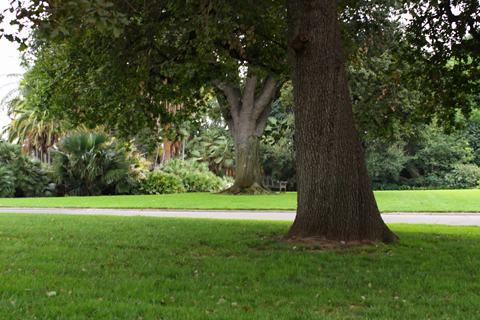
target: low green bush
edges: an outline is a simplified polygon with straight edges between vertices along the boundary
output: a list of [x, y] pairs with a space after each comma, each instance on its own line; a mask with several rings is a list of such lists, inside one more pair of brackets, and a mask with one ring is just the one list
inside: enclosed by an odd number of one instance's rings
[[135, 193], [138, 188], [138, 183], [144, 166], [139, 162], [142, 158], [133, 149], [102, 132], [75, 131], [60, 140], [58, 151], [53, 153], [52, 171], [55, 178], [61, 188], [60, 193], [65, 195], [76, 196], [85, 196], [115, 194], [128, 194]]
[[43, 197], [56, 195], [57, 186], [53, 181], [50, 174], [45, 165], [38, 160], [30, 158], [27, 154], [22, 154], [21, 146], [4, 142], [0, 142], [0, 197]]
[[14, 178], [13, 172], [6, 167], [0, 167], [0, 198], [13, 197], [15, 193]]
[[388, 183], [372, 182], [372, 189], [375, 190], [401, 190], [401, 188], [402, 186], [398, 184]]
[[140, 180], [140, 192], [144, 194], [164, 194], [181, 193], [185, 192], [185, 188], [180, 178], [176, 175], [171, 173], [167, 173], [159, 170], [155, 170], [147, 175], [145, 179]]
[[161, 166], [157, 169], [164, 172], [173, 174], [179, 177], [187, 192], [214, 192], [222, 190], [226, 184], [225, 180], [217, 176], [209, 170], [208, 163], [204, 162], [200, 162], [193, 160], [182, 161], [177, 159], [173, 159], [166, 164]]
[[480, 179], [480, 169], [477, 165], [471, 164], [457, 164], [452, 171], [445, 176], [445, 180], [448, 186], [454, 187], [459, 189], [468, 188], [472, 188], [477, 186]]
[[48, 170], [50, 169], [38, 159], [28, 159], [31, 161], [26, 161], [25, 164], [23, 178], [20, 182], [20, 188], [22, 192], [24, 197], [51, 196], [57, 196], [57, 184], [53, 180], [52, 174]]

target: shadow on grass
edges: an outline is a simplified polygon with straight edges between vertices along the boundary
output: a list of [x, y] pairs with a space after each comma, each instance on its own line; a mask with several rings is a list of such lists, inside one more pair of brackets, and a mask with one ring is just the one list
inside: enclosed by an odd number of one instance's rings
[[[381, 244], [322, 252], [322, 247], [280, 242], [274, 238], [287, 233], [289, 222], [246, 221], [137, 217], [0, 214], [0, 242], [2, 265], [0, 273], [1, 316], [7, 319], [21, 318], [58, 319], [275, 319], [381, 319], [390, 318], [475, 319], [479, 317], [478, 292], [480, 229], [476, 227], [456, 227], [398, 224], [389, 226], [402, 238], [399, 243], [392, 245]], [[45, 291], [46, 286], [57, 294], [49, 297]]]

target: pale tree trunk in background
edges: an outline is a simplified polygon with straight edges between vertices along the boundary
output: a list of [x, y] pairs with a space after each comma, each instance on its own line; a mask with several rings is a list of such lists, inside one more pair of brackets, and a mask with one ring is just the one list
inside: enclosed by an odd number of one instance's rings
[[[176, 142], [178, 141], [170, 141], [165, 135], [164, 141], [163, 154], [162, 159], [162, 163], [165, 164], [169, 161], [174, 158], [177, 158], [179, 154], [179, 143]], [[166, 102], [166, 109], [171, 113], [175, 114], [177, 110], [181, 109], [182, 105], [177, 105]], [[171, 128], [171, 124], [167, 124], [164, 128], [165, 132], [166, 132]]]
[[[163, 155], [163, 161], [162, 159], [163, 164], [167, 163], [171, 158], [171, 142], [165, 136], [164, 140]], [[169, 124], [167, 124], [164, 129], [165, 131], [169, 130], [171, 125]]]
[[286, 236], [291, 237], [319, 236], [334, 240], [380, 240], [386, 242], [395, 242], [398, 237], [388, 229], [381, 217], [374, 197], [354, 122], [345, 70], [344, 54], [337, 14], [339, 0], [287, 0], [289, 39], [289, 61], [294, 91], [295, 115], [295, 136], [298, 191], [298, 204], [296, 220]]
[[226, 83], [215, 82], [215, 84], [222, 92], [226, 97], [227, 102], [220, 99], [218, 100], [223, 110], [229, 110], [225, 118], [230, 132], [233, 138], [234, 144], [236, 162], [235, 181], [234, 185], [225, 192], [235, 194], [241, 193], [252, 194], [260, 194], [270, 192], [262, 184], [259, 172], [260, 162], [259, 158], [260, 138], [262, 136], [266, 122], [271, 111], [274, 97], [278, 82], [269, 76], [264, 80], [262, 89], [256, 98], [255, 95], [255, 90], [258, 79], [257, 76], [253, 70], [249, 70], [243, 94], [237, 86]]

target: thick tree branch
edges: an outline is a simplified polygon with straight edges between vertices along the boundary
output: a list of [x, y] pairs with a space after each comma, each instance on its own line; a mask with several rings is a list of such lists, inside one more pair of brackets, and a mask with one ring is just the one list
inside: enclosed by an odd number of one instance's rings
[[234, 122], [231, 115], [231, 110], [230, 106], [226, 102], [227, 97], [223, 90], [217, 87], [214, 90], [217, 97], [217, 100], [219, 104], [222, 115], [227, 125], [232, 136], [235, 136], [235, 129]]
[[256, 32], [256, 34], [260, 36], [269, 41], [270, 41], [286, 51], [288, 50], [288, 47], [277, 41], [269, 37], [264, 34]]
[[[261, 61], [266, 58], [261, 55], [261, 51], [257, 52], [260, 54], [256, 56], [248, 52], [246, 58], [243, 58], [243, 55], [238, 50], [230, 48], [230, 45], [226, 44], [224, 45], [221, 40], [214, 40], [214, 44], [217, 48], [227, 50], [229, 51], [228, 55], [232, 58], [242, 62], [246, 61], [259, 67], [267, 71], [272, 74], [278, 74], [282, 71], [280, 68], [276, 68], [270, 67]], [[279, 62], [279, 64], [287, 64], [286, 58], [284, 61]]]
[[255, 135], [259, 137], [263, 134], [267, 120], [269, 116], [272, 109], [273, 103], [273, 98], [263, 109], [256, 121]]
[[223, 91], [224, 92], [226, 96], [231, 109], [232, 116], [237, 116], [240, 111], [242, 107], [242, 101], [241, 90], [233, 85], [223, 82], [217, 81], [213, 81], [213, 84]]
[[273, 99], [279, 81], [274, 79], [270, 76], [267, 76], [262, 89], [260, 93], [254, 102], [255, 107], [253, 117], [254, 119], [258, 119], [260, 115], [261, 115], [263, 111]]
[[131, 3], [126, 0], [124, 0], [124, 3], [128, 5], [128, 7], [130, 7], [134, 12], [138, 12], [132, 5]]
[[470, 28], [470, 30], [469, 31], [473, 38], [480, 42], [480, 32], [475, 29], [474, 23], [473, 21], [469, 21], [468, 24]]
[[255, 107], [255, 89], [257, 81], [257, 79], [256, 70], [253, 69], [249, 67], [248, 70], [247, 75], [246, 82], [243, 95], [243, 106], [245, 109], [253, 111]]

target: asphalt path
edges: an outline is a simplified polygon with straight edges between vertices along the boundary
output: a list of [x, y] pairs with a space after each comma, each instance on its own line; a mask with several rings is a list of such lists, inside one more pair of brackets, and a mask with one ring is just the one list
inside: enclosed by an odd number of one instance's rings
[[[196, 218], [221, 219], [269, 220], [276, 220], [293, 221], [296, 215], [296, 211], [287, 211], [241, 210], [177, 210], [155, 209], [90, 209], [86, 208], [82, 209], [78, 208], [0, 208], [0, 212], [9, 213], [29, 213], [52, 214], [89, 215], [109, 215], [132, 216], [169, 217]], [[417, 213], [403, 212], [382, 213], [382, 217], [386, 223], [405, 223], [428, 224], [436, 224], [465, 226], [469, 225], [480, 226], [480, 213], [450, 212], [445, 213], [425, 212]]]

